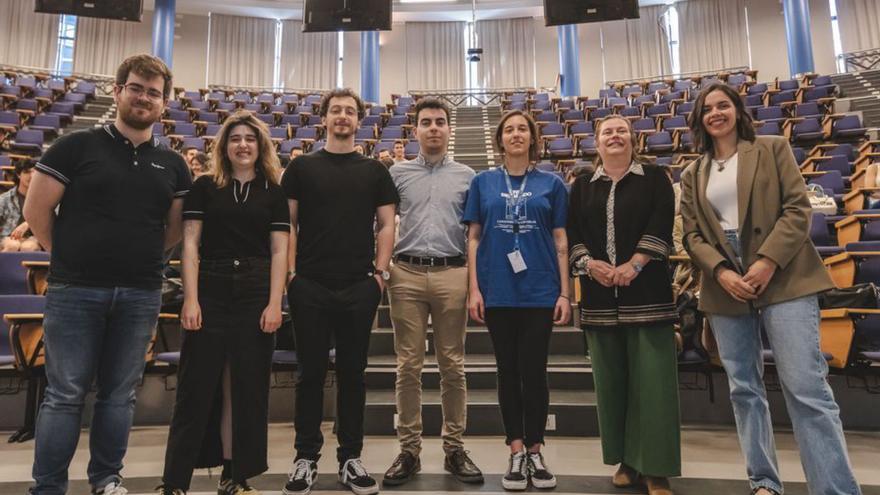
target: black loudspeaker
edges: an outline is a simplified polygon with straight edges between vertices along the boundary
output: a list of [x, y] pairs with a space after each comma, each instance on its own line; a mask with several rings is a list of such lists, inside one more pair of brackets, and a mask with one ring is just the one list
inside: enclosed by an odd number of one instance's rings
[[303, 32], [367, 31], [382, 30], [391, 30], [392, 14], [392, 0], [305, 0], [303, 20]]
[[544, 13], [546, 26], [550, 26], [585, 23], [639, 18], [639, 11], [638, 0], [544, 0]]
[[143, 6], [142, 0], [35, 0], [35, 12], [41, 13], [60, 14], [140, 22], [142, 20]]

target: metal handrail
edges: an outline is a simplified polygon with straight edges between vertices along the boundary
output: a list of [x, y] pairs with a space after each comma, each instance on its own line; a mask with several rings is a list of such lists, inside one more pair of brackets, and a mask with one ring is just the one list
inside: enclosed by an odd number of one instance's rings
[[233, 85], [209, 84], [206, 89], [213, 91], [243, 91], [269, 93], [294, 94], [324, 94], [330, 90], [326, 88], [319, 89], [317, 88], [294, 88], [267, 86], [255, 86]]
[[844, 60], [845, 66], [847, 72], [855, 71], [872, 70], [880, 68], [880, 48], [869, 49], [844, 53], [838, 56]]
[[517, 92], [534, 93], [536, 88], [530, 87], [511, 87], [507, 88], [466, 88], [441, 90], [421, 89], [408, 91], [408, 94], [416, 98], [427, 97], [434, 97], [445, 101], [453, 107], [467, 106], [471, 106], [475, 104], [482, 106], [488, 106], [494, 104], [501, 105], [503, 101], [508, 94]]
[[720, 73], [739, 73], [753, 70], [749, 67], [745, 66], [737, 66], [739, 67], [722, 68], [710, 70], [683, 72], [675, 74], [663, 74], [644, 77], [606, 81], [606, 85], [610, 87], [648, 82], [661, 81], [672, 79], [681, 79], [696, 76], [709, 76], [716, 75]]
[[0, 64], [0, 72], [6, 72], [39, 76], [47, 76], [54, 79], [83, 80], [95, 83], [97, 88], [105, 95], [111, 95], [115, 83], [115, 76], [111, 75], [100, 74], [80, 73], [76, 72], [69, 74], [64, 74], [53, 69], [37, 67]]

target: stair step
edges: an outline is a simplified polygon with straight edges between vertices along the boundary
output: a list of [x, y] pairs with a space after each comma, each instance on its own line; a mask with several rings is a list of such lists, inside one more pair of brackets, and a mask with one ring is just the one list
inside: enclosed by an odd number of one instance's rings
[[[593, 390], [593, 381], [592, 368], [587, 365], [576, 367], [549, 365], [547, 371], [548, 383], [551, 388], [563, 390]], [[465, 372], [468, 390], [497, 389], [497, 368], [493, 366], [477, 366], [465, 365]], [[365, 379], [367, 390], [395, 390], [396, 368], [388, 366], [367, 366]], [[439, 390], [441, 377], [439, 369], [435, 364], [430, 365], [426, 364], [422, 372], [422, 390]]]
[[[571, 362], [582, 362], [586, 353], [586, 346], [583, 331], [574, 327], [556, 327], [551, 335], [550, 344], [550, 353], [554, 355], [565, 355], [569, 360], [571, 355], [577, 358]], [[491, 355], [494, 351], [489, 331], [484, 327], [469, 327], [466, 331], [466, 352], [469, 356], [475, 354], [482, 354]], [[390, 328], [379, 328], [374, 330], [371, 336], [369, 354], [371, 356], [394, 355], [394, 331]], [[428, 344], [427, 353], [433, 355], [435, 351], [435, 338], [433, 329], [429, 328], [426, 340]]]

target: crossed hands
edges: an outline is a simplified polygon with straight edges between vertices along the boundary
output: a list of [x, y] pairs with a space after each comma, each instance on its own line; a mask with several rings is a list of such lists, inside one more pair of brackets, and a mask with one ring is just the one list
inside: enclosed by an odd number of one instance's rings
[[740, 302], [746, 302], [757, 299], [766, 289], [777, 268], [776, 263], [769, 259], [762, 257], [752, 264], [745, 275], [741, 276], [733, 270], [723, 267], [716, 271], [716, 279], [721, 286], [731, 297]]
[[588, 266], [591, 277], [603, 286], [607, 287], [620, 286], [628, 286], [638, 275], [630, 261], [626, 262], [616, 267], [607, 262], [593, 259], [588, 262]]

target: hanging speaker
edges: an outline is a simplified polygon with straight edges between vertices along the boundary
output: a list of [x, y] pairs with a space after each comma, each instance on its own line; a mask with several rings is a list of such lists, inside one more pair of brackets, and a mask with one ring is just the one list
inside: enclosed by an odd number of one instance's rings
[[143, 7], [142, 0], [35, 0], [35, 12], [41, 13], [60, 14], [140, 22], [142, 18]]
[[546, 26], [552, 26], [606, 21], [639, 18], [638, 0], [544, 0], [544, 14]]

